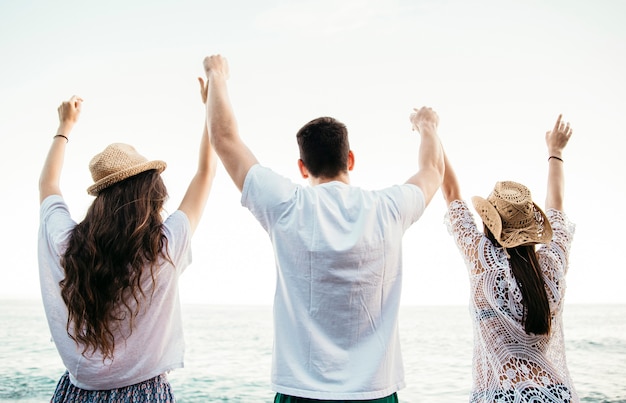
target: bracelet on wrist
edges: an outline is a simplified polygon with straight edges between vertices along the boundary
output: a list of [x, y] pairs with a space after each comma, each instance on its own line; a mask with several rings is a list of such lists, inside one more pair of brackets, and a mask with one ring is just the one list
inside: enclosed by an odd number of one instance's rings
[[66, 136], [62, 134], [56, 134], [56, 135], [52, 137], [54, 138], [61, 137], [65, 139], [67, 144], [69, 142], [69, 138]]
[[550, 156], [548, 159], [548, 161], [553, 158], [561, 162], [563, 162], [563, 159], [559, 157], [555, 156]]

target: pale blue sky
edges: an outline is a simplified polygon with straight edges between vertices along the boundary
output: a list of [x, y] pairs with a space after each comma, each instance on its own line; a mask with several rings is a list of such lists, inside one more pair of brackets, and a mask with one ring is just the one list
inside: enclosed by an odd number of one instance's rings
[[[169, 162], [164, 176], [170, 192], [169, 211], [176, 209], [195, 167], [203, 116], [196, 83], [205, 54], [220, 53], [229, 58], [231, 95], [243, 137], [262, 163], [299, 182], [295, 133], [302, 124], [320, 115], [332, 115], [347, 124], [357, 161], [351, 183], [370, 189], [403, 182], [415, 171], [418, 139], [410, 130], [408, 116], [414, 106], [430, 105], [441, 115], [440, 136], [460, 176], [464, 197], [489, 194], [496, 180], [512, 179], [529, 185], [538, 204], [543, 205], [547, 164], [544, 136], [560, 112], [574, 125], [574, 136], [565, 152], [567, 181], [566, 211], [577, 226], [569, 276], [567, 303], [610, 302], [626, 303], [624, 261], [620, 253], [626, 164], [622, 149], [626, 103], [626, 3], [619, 1], [578, 2], [566, 1], [372, 1], [136, 1], [82, 2], [38, 0], [0, 3], [0, 161], [4, 191], [0, 206], [4, 216], [0, 297], [39, 298], [36, 250], [38, 219], [37, 177], [57, 125], [56, 107], [74, 93], [84, 97], [83, 113], [68, 145], [62, 188], [76, 221], [81, 219], [91, 200], [85, 189], [92, 183], [87, 167], [89, 159], [112, 141], [131, 143], [146, 157]], [[273, 256], [268, 238], [249, 212], [240, 206], [239, 194], [221, 166], [206, 212], [194, 239], [194, 263], [181, 279], [181, 294], [184, 302], [271, 304], [274, 288]], [[404, 244], [405, 267], [403, 304], [465, 304], [468, 296], [465, 266], [443, 224], [444, 202], [438, 193], [423, 218], [406, 233]]]

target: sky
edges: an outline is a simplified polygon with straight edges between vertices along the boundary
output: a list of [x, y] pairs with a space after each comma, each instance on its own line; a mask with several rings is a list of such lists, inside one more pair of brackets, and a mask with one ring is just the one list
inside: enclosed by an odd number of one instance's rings
[[[91, 2], [26, 0], [0, 3], [0, 168], [3, 191], [0, 206], [3, 216], [0, 298], [40, 299], [36, 250], [38, 223], [38, 176], [58, 125], [57, 106], [75, 94], [84, 98], [83, 111], [68, 143], [61, 187], [74, 219], [80, 222], [93, 199], [85, 191], [92, 182], [88, 169], [89, 159], [113, 141], [133, 144], [148, 159], [163, 159], [169, 164], [163, 176], [169, 191], [168, 212], [175, 211], [195, 170], [204, 116], [196, 77], [203, 75], [202, 59], [217, 52], [228, 58], [231, 72], [229, 88], [241, 135], [262, 164], [305, 185], [298, 172], [295, 133], [305, 122], [320, 116], [332, 116], [347, 124], [356, 161], [350, 183], [370, 190], [405, 182], [417, 169], [418, 134], [412, 132], [408, 117], [414, 107], [431, 106], [440, 116], [439, 135], [460, 180], [463, 197], [487, 196], [498, 180], [513, 180], [526, 184], [540, 207], [544, 205], [548, 157], [544, 137], [560, 112], [575, 131], [564, 153], [566, 180], [565, 211], [577, 227], [571, 255], [566, 303], [626, 303], [626, 276], [620, 227], [625, 221], [624, 111], [626, 106], [626, 2], [611, 0], [593, 1], [412, 0], [132, 1]], [[232, 304], [272, 304], [275, 276], [272, 248], [266, 234], [240, 202], [240, 195], [220, 164], [206, 211], [193, 239], [193, 263], [181, 277], [180, 290], [183, 303]], [[442, 221], [447, 208], [439, 191], [420, 220], [404, 236], [404, 277], [402, 304], [467, 304], [469, 293], [465, 265]]]

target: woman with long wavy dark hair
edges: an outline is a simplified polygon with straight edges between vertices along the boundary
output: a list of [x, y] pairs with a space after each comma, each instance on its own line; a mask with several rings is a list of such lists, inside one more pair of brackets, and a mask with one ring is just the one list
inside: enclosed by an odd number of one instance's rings
[[[167, 167], [164, 161], [146, 159], [130, 145], [119, 143], [111, 144], [93, 158], [89, 165], [94, 182], [87, 190], [95, 198], [81, 223], [73, 222], [59, 186], [65, 150], [69, 141], [71, 131], [81, 112], [82, 99], [75, 96], [58, 107], [60, 123], [42, 171], [39, 184], [40, 198], [39, 266], [43, 301], [53, 340], [67, 370], [59, 382], [51, 402], [171, 402], [175, 400], [165, 373], [183, 366], [184, 343], [178, 289], [179, 276], [191, 262], [191, 237], [199, 222], [210, 191], [216, 168], [216, 158], [210, 145], [206, 123], [201, 140], [198, 168], [177, 211], [166, 217], [163, 210], [168, 194], [160, 173]], [[206, 85], [200, 80], [202, 99], [206, 103]]]
[[[478, 403], [511, 403], [524, 402], [567, 403], [579, 401], [566, 366], [562, 324], [562, 313], [569, 254], [574, 228], [563, 212], [564, 180], [562, 153], [572, 133], [569, 123], [563, 123], [560, 115], [553, 129], [546, 133], [549, 166], [545, 214], [532, 200], [530, 192], [524, 185], [512, 181], [498, 182], [488, 198], [472, 197], [474, 206], [483, 223], [483, 230], [478, 228], [469, 209], [461, 197], [459, 184], [449, 160], [445, 156], [445, 170], [442, 192], [448, 205], [447, 224], [468, 267], [470, 280], [471, 312], [474, 325], [473, 382], [470, 401]], [[537, 244], [544, 244], [536, 250]]]

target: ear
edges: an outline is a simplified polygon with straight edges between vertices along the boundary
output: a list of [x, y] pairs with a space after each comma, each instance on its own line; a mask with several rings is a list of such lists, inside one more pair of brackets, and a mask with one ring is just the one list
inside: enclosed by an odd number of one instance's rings
[[302, 177], [305, 179], [308, 179], [309, 177], [309, 173], [302, 160], [303, 159], [298, 159], [298, 167]]
[[349, 150], [348, 157], [348, 171], [352, 171], [354, 167], [355, 163], [355, 159], [354, 154], [351, 150]]

